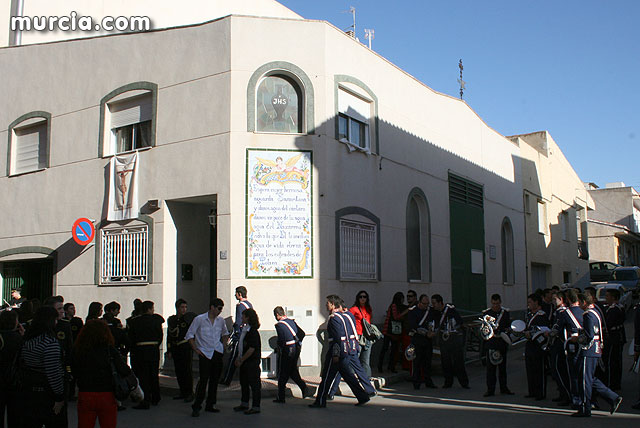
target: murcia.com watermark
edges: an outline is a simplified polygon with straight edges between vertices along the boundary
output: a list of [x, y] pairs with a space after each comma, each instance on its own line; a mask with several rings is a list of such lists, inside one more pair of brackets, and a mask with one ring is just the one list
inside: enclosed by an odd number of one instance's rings
[[120, 16], [116, 17], [110, 16], [105, 16], [99, 20], [95, 20], [90, 16], [80, 16], [74, 11], [67, 16], [12, 16], [10, 21], [11, 31], [85, 31], [89, 32], [94, 31], [98, 32], [105, 31], [109, 32], [114, 31], [122, 32], [125, 31], [147, 31], [151, 29], [151, 19], [147, 16]]

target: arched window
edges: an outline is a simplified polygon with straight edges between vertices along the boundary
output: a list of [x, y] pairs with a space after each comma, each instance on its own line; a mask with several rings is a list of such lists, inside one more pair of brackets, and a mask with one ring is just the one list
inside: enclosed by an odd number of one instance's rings
[[508, 217], [505, 217], [502, 223], [501, 231], [502, 267], [502, 280], [504, 284], [514, 284], [515, 280], [514, 259], [514, 242], [512, 225]]
[[257, 88], [256, 99], [256, 128], [258, 132], [295, 133], [303, 133], [302, 92], [298, 84], [289, 76], [278, 74], [268, 75], [262, 78]]
[[101, 117], [99, 141], [99, 156], [104, 157], [143, 149], [155, 146], [157, 99], [157, 84], [149, 82], [135, 82], [116, 89], [101, 99], [100, 110]]
[[422, 191], [418, 188], [414, 188], [410, 193], [407, 203], [406, 214], [407, 277], [408, 281], [412, 281], [431, 282], [431, 253], [430, 230], [430, 215], [426, 197]]
[[284, 61], [273, 61], [260, 66], [250, 77], [247, 87], [247, 132], [300, 133], [312, 134], [315, 132], [314, 115], [314, 91], [311, 81], [304, 71], [294, 64]]

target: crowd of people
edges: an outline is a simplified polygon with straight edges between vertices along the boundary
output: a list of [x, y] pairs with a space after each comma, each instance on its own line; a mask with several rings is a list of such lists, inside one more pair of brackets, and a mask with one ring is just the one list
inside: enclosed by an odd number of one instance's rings
[[[124, 324], [118, 319], [121, 307], [117, 302], [91, 302], [85, 321], [76, 315], [75, 305], [56, 295], [41, 302], [24, 299], [16, 289], [7, 308], [0, 312], [0, 419], [3, 423], [6, 410], [8, 427], [68, 427], [67, 402], [77, 399], [78, 427], [94, 427], [97, 419], [103, 428], [117, 426], [117, 412], [126, 409], [114, 393], [116, 376], [127, 379], [129, 385], [139, 384], [144, 396], [133, 408], [144, 411], [160, 403], [159, 372], [165, 318], [155, 313], [153, 301], [134, 300], [134, 311]], [[619, 291], [606, 289], [606, 306], [597, 301], [595, 289], [589, 287], [584, 290], [544, 289], [528, 296], [526, 321], [513, 322], [498, 293], [491, 296], [491, 306], [481, 314], [485, 324], [486, 398], [495, 395], [498, 382], [500, 394], [513, 395], [507, 384], [507, 356], [512, 340], [526, 340], [525, 355], [529, 399], [545, 400], [549, 373], [555, 382], [559, 393], [553, 401], [575, 409], [574, 417], [587, 417], [599, 405], [598, 398], [606, 401], [612, 414], [619, 408], [621, 398], [622, 348], [626, 341], [624, 308], [619, 303]], [[377, 394], [372, 380], [371, 351], [375, 341], [381, 340], [377, 371], [395, 372], [399, 363], [409, 371], [414, 388], [437, 388], [432, 376], [433, 350], [439, 346], [445, 388], [451, 388], [456, 378], [462, 388], [470, 389], [464, 361], [466, 328], [464, 320], [455, 307], [436, 293], [430, 297], [411, 290], [406, 294], [396, 293], [386, 312], [381, 333], [372, 323], [373, 311], [368, 292], [358, 292], [350, 307], [337, 295], [327, 295], [326, 350], [319, 386], [311, 408], [323, 408], [338, 393], [340, 381], [344, 380], [361, 406]], [[220, 409], [216, 406], [218, 383], [229, 385], [237, 368], [241, 387], [241, 403], [232, 410], [250, 415], [260, 413], [261, 395], [260, 367], [261, 355], [260, 319], [247, 297], [247, 289], [243, 285], [235, 288], [236, 307], [231, 332], [221, 314], [225, 303], [217, 297], [210, 302], [208, 311], [196, 316], [183, 298], [175, 302], [176, 313], [167, 319], [166, 354], [173, 362], [180, 393], [173, 399], [191, 403], [191, 415], [198, 418], [202, 410], [216, 414]], [[315, 394], [300, 376], [297, 365], [305, 332], [279, 305], [273, 309], [278, 353], [278, 393], [274, 402], [284, 404], [286, 383], [291, 380], [298, 385], [304, 398]], [[640, 353], [640, 306], [635, 307], [636, 361]], [[194, 389], [192, 365], [196, 353], [200, 377]], [[632, 407], [640, 409], [640, 401]]]

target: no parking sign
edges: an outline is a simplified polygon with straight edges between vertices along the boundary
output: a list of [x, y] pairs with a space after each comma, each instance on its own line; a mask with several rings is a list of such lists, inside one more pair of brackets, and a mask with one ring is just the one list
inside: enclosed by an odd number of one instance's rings
[[93, 224], [89, 219], [85, 218], [78, 218], [74, 223], [72, 227], [72, 234], [74, 241], [80, 245], [84, 246], [90, 243], [93, 239], [95, 235], [95, 228]]

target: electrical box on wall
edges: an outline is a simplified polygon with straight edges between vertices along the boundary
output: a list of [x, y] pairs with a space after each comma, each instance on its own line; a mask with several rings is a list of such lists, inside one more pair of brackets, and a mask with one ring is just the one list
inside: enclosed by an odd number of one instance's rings
[[181, 279], [184, 281], [189, 281], [193, 280], [193, 265], [191, 264], [182, 264], [181, 267]]
[[319, 366], [318, 355], [318, 342], [315, 337], [318, 326], [318, 316], [316, 308], [306, 307], [286, 307], [285, 310], [287, 317], [294, 319], [299, 326], [305, 331], [306, 335], [302, 345], [300, 357], [300, 366]]

